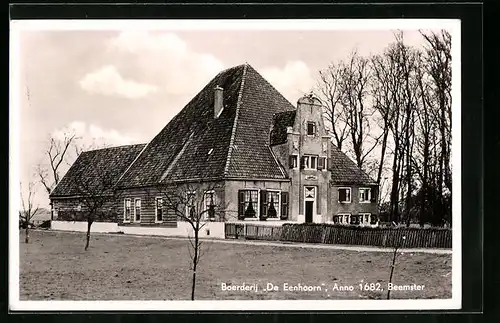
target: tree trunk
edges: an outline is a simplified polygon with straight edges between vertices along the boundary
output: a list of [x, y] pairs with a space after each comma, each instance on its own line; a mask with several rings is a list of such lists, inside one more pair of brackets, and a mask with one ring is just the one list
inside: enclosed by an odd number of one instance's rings
[[382, 176], [384, 159], [385, 157], [387, 144], [388, 134], [387, 126], [385, 126], [386, 128], [384, 130], [382, 142], [380, 159], [379, 164], [377, 178], [377, 184], [380, 185], [381, 180]]
[[391, 221], [398, 222], [398, 218], [397, 220], [399, 210], [398, 209], [399, 198], [398, 194], [399, 186], [399, 176], [398, 163], [399, 155], [398, 157], [399, 151], [399, 146], [396, 142], [394, 153], [394, 156], [392, 168], [393, 177], [392, 178], [392, 183], [390, 199], [390, 215]]
[[25, 230], [25, 243], [29, 243], [29, 225], [27, 222]]
[[[395, 265], [397, 253], [398, 248], [397, 245], [394, 249], [393, 256], [390, 273], [389, 282], [390, 283], [392, 283], [392, 281]], [[390, 299], [390, 293], [391, 289], [388, 289], [387, 298], [388, 299]]]
[[86, 241], [85, 250], [86, 252], [89, 246], [90, 236], [92, 221], [88, 221], [87, 232], [86, 237]]
[[191, 296], [191, 300], [195, 300], [195, 296], [196, 278], [196, 272], [198, 260], [199, 245], [198, 230], [199, 232], [198, 226], [194, 231], [195, 236], [194, 247], [193, 266], [192, 285]]

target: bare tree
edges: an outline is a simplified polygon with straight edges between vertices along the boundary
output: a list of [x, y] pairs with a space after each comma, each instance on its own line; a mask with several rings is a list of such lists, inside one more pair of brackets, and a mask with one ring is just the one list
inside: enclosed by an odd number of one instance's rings
[[116, 215], [114, 212], [114, 204], [120, 197], [121, 192], [115, 189], [112, 176], [111, 171], [105, 171], [97, 165], [90, 164], [87, 168], [75, 177], [75, 185], [77, 193], [77, 200], [80, 206], [80, 210], [72, 211], [80, 218], [84, 218], [87, 222], [87, 228], [85, 250], [88, 250], [90, 240], [92, 224], [97, 221], [110, 220], [116, 220]]
[[375, 110], [377, 111], [380, 118], [379, 122], [379, 126], [382, 130], [381, 141], [381, 146], [377, 176], [377, 184], [381, 182], [385, 158], [387, 153], [390, 130], [394, 131], [392, 122], [398, 114], [399, 95], [401, 86], [398, 54], [397, 50], [393, 44], [388, 47], [384, 53], [372, 57], [371, 61], [372, 65], [373, 76], [371, 84], [373, 104]]
[[48, 165], [41, 163], [37, 165], [37, 173], [42, 184], [49, 195], [59, 182], [62, 176], [61, 171], [61, 167], [65, 161], [66, 156], [70, 147], [76, 141], [76, 135], [73, 133], [66, 133], [61, 141], [51, 137], [49, 140], [48, 148], [45, 150], [45, 154], [48, 160]]
[[20, 183], [21, 193], [22, 212], [20, 210], [19, 214], [22, 226], [25, 228], [25, 243], [29, 243], [29, 228], [31, 224], [33, 217], [38, 213], [39, 207], [34, 205], [35, 193], [35, 182], [29, 182], [28, 187], [28, 196], [26, 197], [23, 193], [22, 187], [22, 183]]
[[339, 62], [338, 64], [332, 63], [326, 69], [319, 72], [319, 78], [320, 78], [316, 87], [317, 96], [322, 101], [324, 108], [324, 116], [327, 126], [332, 134], [336, 145], [342, 151], [343, 142], [348, 138], [348, 125], [343, 117], [344, 115], [344, 106], [342, 105], [344, 74], [346, 68], [344, 62]]
[[222, 189], [222, 184], [218, 183], [206, 183], [198, 182], [194, 183], [179, 184], [167, 183], [160, 185], [158, 189], [162, 198], [163, 207], [173, 219], [188, 222], [193, 231], [193, 236], [188, 235], [189, 245], [189, 252], [191, 260], [192, 281], [191, 290], [191, 300], [195, 300], [196, 276], [199, 262], [207, 250], [207, 248], [201, 248], [206, 243], [200, 239], [200, 233], [209, 221], [225, 221], [226, 206], [222, 206], [216, 199], [216, 193]]
[[[348, 126], [348, 131], [351, 141], [356, 163], [359, 168], [363, 168], [367, 157], [376, 147], [381, 136], [373, 136], [372, 125], [372, 121], [375, 110], [369, 106], [370, 83], [372, 76], [370, 64], [370, 60], [360, 55], [354, 50], [344, 68], [342, 87], [342, 97], [341, 101], [343, 106], [344, 119]], [[373, 142], [369, 143], [370, 138]]]

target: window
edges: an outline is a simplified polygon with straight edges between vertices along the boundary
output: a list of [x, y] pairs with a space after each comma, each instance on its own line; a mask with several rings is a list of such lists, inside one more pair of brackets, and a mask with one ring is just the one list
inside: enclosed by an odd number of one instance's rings
[[135, 202], [134, 213], [134, 221], [136, 222], [140, 222], [141, 214], [141, 200], [140, 198], [136, 198], [134, 202]]
[[339, 217], [340, 219], [340, 223], [341, 221], [341, 217], [340, 217], [336, 215], [334, 215], [333, 218], [333, 223], [335, 224], [339, 224]]
[[292, 170], [292, 168], [297, 168], [298, 160], [298, 156], [296, 155], [291, 155], [290, 158], [289, 162], [289, 166]]
[[350, 221], [350, 214], [346, 213], [342, 214], [338, 214], [338, 223], [341, 224], [348, 224], [350, 223], [349, 219]]
[[258, 190], [239, 190], [239, 198], [238, 218], [240, 219], [257, 218], [258, 202]]
[[157, 197], [155, 200], [155, 222], [163, 222], [163, 200], [161, 197]]
[[316, 124], [313, 122], [308, 122], [307, 125], [307, 135], [312, 136], [316, 135]]
[[317, 157], [313, 156], [311, 156], [310, 159], [310, 168], [313, 169], [317, 169]]
[[351, 203], [351, 188], [344, 187], [343, 189], [342, 187], [338, 189], [339, 197], [339, 203]]
[[350, 218], [350, 224], [354, 224], [353, 225], [359, 224], [359, 219], [357, 215], [351, 215]]
[[131, 218], [131, 199], [127, 198], [124, 201], [124, 222], [130, 222]]
[[307, 155], [302, 157], [302, 168], [309, 169], [317, 169], [318, 161], [318, 157], [316, 156], [307, 156]]
[[185, 214], [187, 218], [193, 219], [196, 217], [195, 198], [196, 195], [195, 192], [189, 192], [187, 193], [186, 206], [186, 212]]
[[327, 158], [325, 157], [319, 157], [318, 160], [318, 170], [326, 170], [327, 168]]
[[359, 216], [359, 223], [362, 224], [366, 225], [370, 224], [371, 218], [371, 214], [369, 213], [361, 213]]
[[216, 206], [215, 199], [215, 192], [213, 191], [206, 191], [204, 194], [204, 214], [203, 218], [208, 219], [215, 219], [215, 210]]
[[359, 199], [360, 203], [370, 203], [371, 201], [371, 189], [369, 188], [360, 188], [359, 191]]
[[266, 211], [267, 218], [273, 219], [277, 219], [279, 214], [280, 214], [280, 202], [279, 197], [280, 193], [277, 191], [267, 191], [266, 193], [267, 197], [265, 201], [261, 202], [266, 203], [265, 207], [267, 212]]

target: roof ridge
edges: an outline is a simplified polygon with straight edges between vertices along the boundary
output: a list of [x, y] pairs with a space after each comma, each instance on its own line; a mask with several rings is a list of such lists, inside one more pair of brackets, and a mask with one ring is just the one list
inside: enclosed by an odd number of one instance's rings
[[286, 179], [287, 175], [284, 170], [282, 165], [278, 160], [271, 147], [269, 145], [268, 148], [275, 161], [283, 176], [284, 178], [285, 176]]
[[129, 144], [116, 146], [112, 146], [99, 148], [86, 150], [87, 151], [82, 151], [82, 153], [92, 152], [101, 150], [114, 149], [118, 149], [118, 148], [122, 149], [126, 147], [138, 146], [142, 145], [146, 145], [146, 143], [142, 143], [138, 144]]
[[248, 65], [249, 64], [245, 62], [242, 75], [241, 83], [236, 106], [235, 114], [231, 136], [229, 144], [228, 152], [226, 160], [226, 164], [224, 170], [224, 177], [226, 177], [229, 171], [229, 167], [233, 148], [236, 132], [238, 117], [242, 99], [243, 91], [245, 83], [245, 79]]
[[171, 171], [172, 169], [177, 163], [180, 158], [184, 153], [187, 147], [191, 142], [193, 137], [194, 137], [194, 131], [192, 131], [188, 138], [181, 149], [169, 165], [166, 170], [161, 177], [159, 181], [159, 183], [162, 182]]
[[124, 171], [116, 182], [114, 186], [115, 187], [117, 187], [121, 180], [124, 176], [129, 170], [132, 166], [138, 159], [148, 146], [149, 145], [151, 141], [147, 142], [149, 143], [144, 144], [144, 146], [134, 159], [130, 165]]

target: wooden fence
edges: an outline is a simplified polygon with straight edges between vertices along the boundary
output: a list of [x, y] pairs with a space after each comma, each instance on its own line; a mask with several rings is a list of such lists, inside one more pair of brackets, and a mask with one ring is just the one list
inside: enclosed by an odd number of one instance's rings
[[357, 245], [387, 247], [414, 248], [451, 248], [452, 237], [452, 233], [451, 229], [432, 228], [378, 228], [334, 225], [324, 224], [285, 224], [281, 226], [267, 226], [260, 224], [246, 224], [226, 223], [225, 228], [225, 234], [226, 238], [234, 238], [254, 240], [280, 241], [310, 243], [335, 244]]

